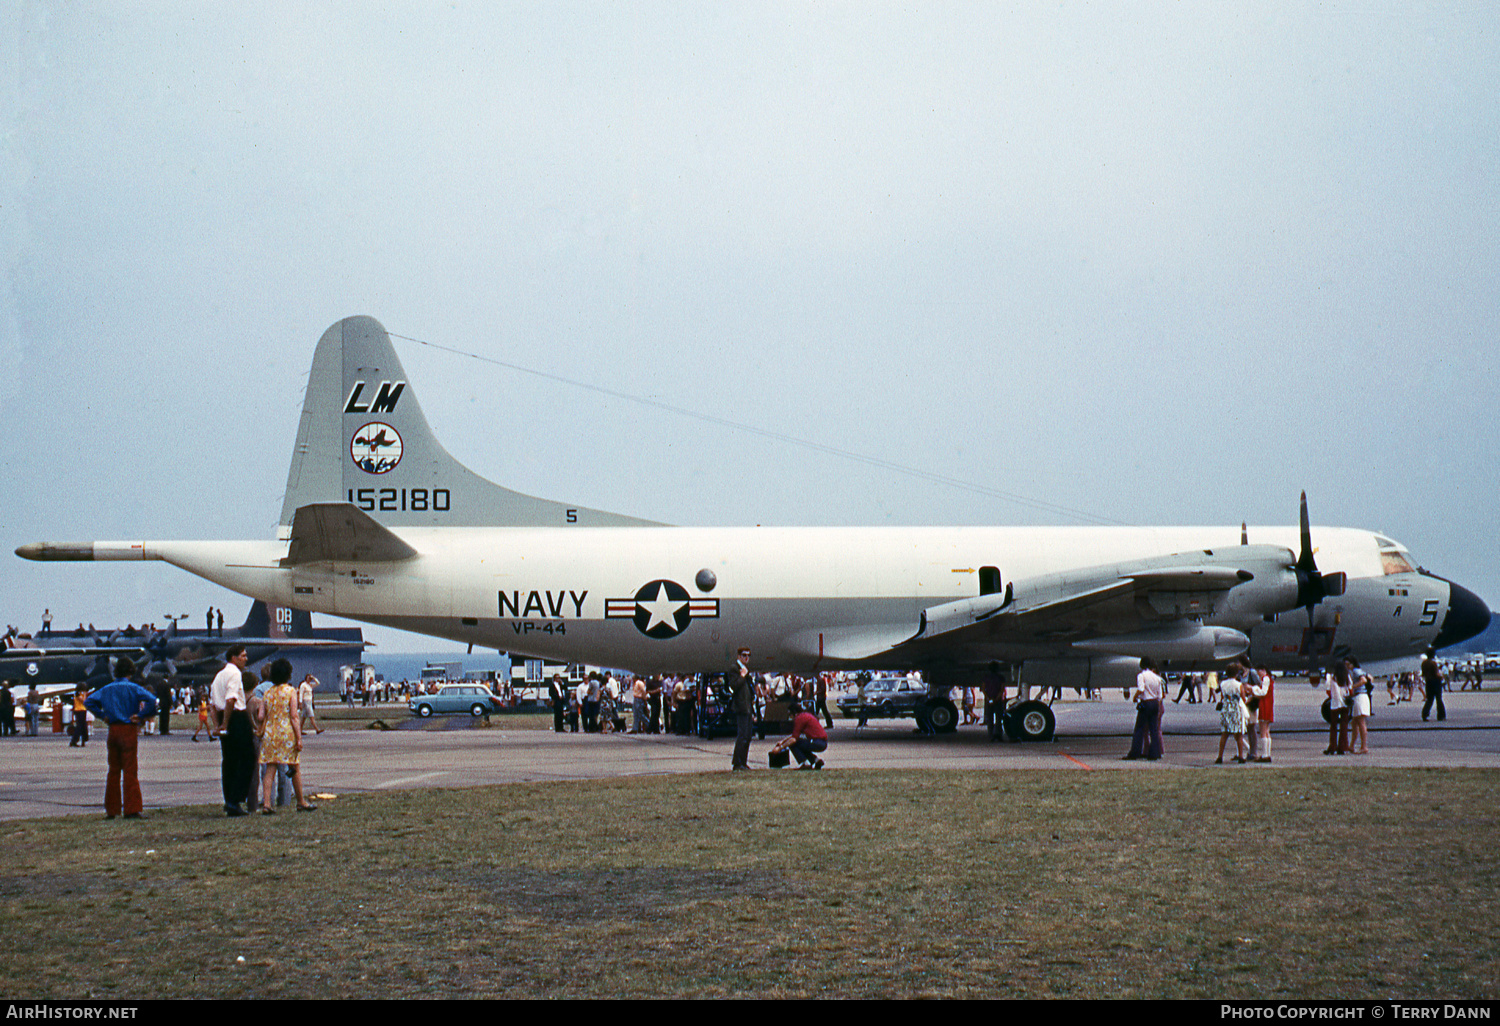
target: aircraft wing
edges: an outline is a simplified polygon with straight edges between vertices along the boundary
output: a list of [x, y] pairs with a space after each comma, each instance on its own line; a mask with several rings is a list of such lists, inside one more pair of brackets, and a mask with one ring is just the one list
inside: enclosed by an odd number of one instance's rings
[[253, 650], [266, 649], [305, 649], [367, 647], [368, 643], [353, 642], [334, 639], [295, 639], [289, 638], [232, 636], [227, 638], [195, 639], [171, 652], [170, 658], [180, 665], [193, 665], [208, 660], [221, 660], [230, 646], [237, 644], [242, 645], [251, 650], [252, 660], [264, 659]]
[[113, 647], [83, 646], [77, 647], [13, 648], [0, 651], [0, 660], [9, 659], [31, 659], [49, 657], [137, 656], [145, 653], [146, 649], [141, 646], [122, 646]]
[[1134, 655], [1160, 654], [1164, 658], [1223, 659], [1243, 651], [1249, 640], [1236, 629], [1203, 626], [1203, 621], [1233, 612], [1250, 617], [1295, 607], [1295, 555], [1288, 549], [1275, 546], [1242, 546], [1219, 550], [1202, 550], [1013, 581], [1002, 595], [963, 600], [925, 610], [917, 632], [896, 649], [913, 654], [967, 647], [1052, 646]]
[[[48, 698], [74, 693], [77, 689], [77, 683], [64, 683], [34, 684], [40, 698], [44, 701]], [[28, 691], [33, 685], [27, 683], [7, 685], [12, 693], [13, 700], [18, 707], [24, 704]]]
[[1207, 626], [1202, 621], [1232, 614], [1251, 619], [1296, 606], [1295, 554], [1279, 546], [1235, 546], [1098, 566], [1009, 582], [1003, 592], [928, 607], [915, 625], [805, 631], [792, 640], [792, 648], [808, 650], [828, 659], [866, 661], [888, 655], [894, 664], [982, 663], [1011, 649], [1096, 652], [1178, 659], [1219, 660], [1237, 655], [1248, 646], [1248, 637], [1231, 627]]

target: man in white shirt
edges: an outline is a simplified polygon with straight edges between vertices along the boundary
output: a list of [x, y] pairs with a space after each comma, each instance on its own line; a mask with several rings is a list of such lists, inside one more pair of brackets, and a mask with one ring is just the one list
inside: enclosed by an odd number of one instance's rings
[[210, 687], [210, 700], [215, 721], [214, 732], [221, 740], [221, 780], [226, 816], [242, 816], [247, 814], [244, 807], [255, 766], [253, 731], [242, 681], [245, 668], [249, 661], [244, 645], [235, 644], [226, 651], [226, 664], [215, 677]]
[[1130, 752], [1123, 759], [1130, 760], [1143, 758], [1152, 761], [1160, 759], [1163, 753], [1163, 746], [1160, 721], [1165, 685], [1154, 661], [1147, 656], [1140, 660], [1140, 671], [1137, 678], [1136, 691], [1137, 718]]
[[1341, 755], [1347, 752], [1348, 709], [1345, 703], [1350, 683], [1348, 679], [1346, 665], [1341, 661], [1335, 663], [1332, 671], [1327, 676], [1329, 743], [1324, 755]]

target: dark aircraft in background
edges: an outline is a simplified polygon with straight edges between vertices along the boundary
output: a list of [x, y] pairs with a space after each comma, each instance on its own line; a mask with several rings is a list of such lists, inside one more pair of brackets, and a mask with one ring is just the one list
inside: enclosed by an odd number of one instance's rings
[[33, 683], [44, 695], [73, 690], [79, 682], [93, 688], [110, 682], [114, 660], [127, 656], [146, 674], [158, 673], [176, 685], [206, 682], [224, 665], [223, 654], [231, 644], [245, 644], [252, 665], [288, 649], [364, 647], [360, 629], [313, 630], [309, 612], [270, 606], [257, 599], [240, 627], [212, 633], [179, 630], [175, 624], [146, 636], [128, 636], [118, 629], [101, 639], [97, 631], [87, 637], [53, 634], [29, 642], [37, 647], [8, 648], [0, 652], [0, 680], [22, 698]]

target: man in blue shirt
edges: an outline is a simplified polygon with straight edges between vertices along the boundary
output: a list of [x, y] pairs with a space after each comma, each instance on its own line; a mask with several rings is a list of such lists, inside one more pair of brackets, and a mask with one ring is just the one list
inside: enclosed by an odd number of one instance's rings
[[129, 658], [120, 657], [114, 669], [116, 680], [88, 696], [85, 707], [96, 716], [105, 719], [109, 724], [107, 740], [108, 770], [104, 803], [108, 820], [123, 814], [126, 819], [141, 819], [143, 801], [138, 780], [137, 761], [138, 729], [143, 717], [148, 718], [156, 711], [157, 699], [151, 692], [127, 679], [136, 669]]

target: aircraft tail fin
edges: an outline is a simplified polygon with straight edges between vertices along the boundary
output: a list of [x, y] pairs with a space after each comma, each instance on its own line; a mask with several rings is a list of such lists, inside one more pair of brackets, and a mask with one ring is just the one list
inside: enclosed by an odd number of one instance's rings
[[237, 636], [247, 638], [299, 638], [306, 639], [314, 637], [309, 612], [282, 606], [270, 607], [264, 601], [256, 600], [252, 605], [243, 624], [235, 632]]
[[237, 634], [241, 636], [252, 637], [269, 637], [270, 625], [270, 619], [267, 605], [264, 601], [256, 600], [252, 604], [245, 621], [239, 628]]
[[356, 315], [330, 326], [316, 346], [280, 519], [280, 538], [289, 538], [297, 509], [319, 503], [351, 503], [383, 526], [644, 526], [648, 521], [534, 497], [508, 490], [473, 473], [452, 457], [434, 437], [385, 329], [372, 318]]

